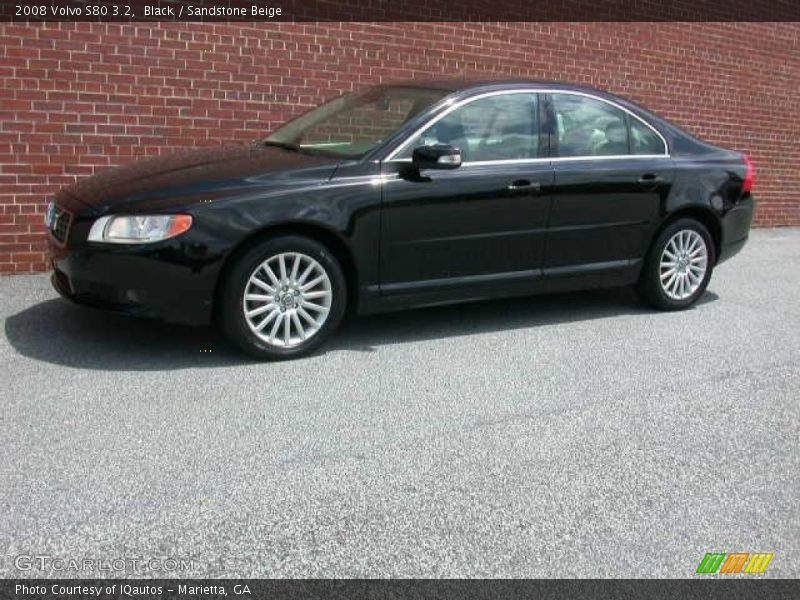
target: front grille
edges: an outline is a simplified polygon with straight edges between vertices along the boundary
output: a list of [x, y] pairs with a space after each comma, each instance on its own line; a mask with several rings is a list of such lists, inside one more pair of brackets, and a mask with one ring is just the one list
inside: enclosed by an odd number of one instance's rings
[[50, 225], [50, 232], [56, 240], [62, 243], [66, 242], [72, 218], [72, 214], [56, 206], [54, 208], [54, 213]]

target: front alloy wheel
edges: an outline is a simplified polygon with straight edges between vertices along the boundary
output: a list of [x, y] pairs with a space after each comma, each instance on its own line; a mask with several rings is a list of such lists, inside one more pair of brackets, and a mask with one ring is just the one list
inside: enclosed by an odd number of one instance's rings
[[223, 329], [230, 338], [246, 351], [260, 358], [275, 359], [290, 358], [306, 354], [321, 344], [336, 328], [344, 314], [347, 294], [345, 279], [339, 263], [325, 246], [309, 238], [288, 235], [266, 239], [248, 250], [232, 265], [221, 282], [218, 313]]
[[321, 330], [330, 313], [332, 297], [332, 286], [330, 278], [324, 268], [313, 258], [305, 254], [296, 252], [287, 252], [275, 255], [262, 262], [251, 274], [244, 294], [242, 308], [245, 320], [253, 333], [266, 343], [279, 348], [289, 348], [297, 346], [309, 340]]

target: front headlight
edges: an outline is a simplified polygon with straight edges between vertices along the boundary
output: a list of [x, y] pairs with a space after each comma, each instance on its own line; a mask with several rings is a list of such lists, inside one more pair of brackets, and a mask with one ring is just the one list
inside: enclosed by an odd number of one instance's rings
[[128, 244], [133, 244], [154, 242], [170, 238], [185, 232], [191, 227], [192, 219], [191, 215], [151, 215], [117, 216], [111, 215], [96, 220], [92, 226], [88, 237], [88, 241]]

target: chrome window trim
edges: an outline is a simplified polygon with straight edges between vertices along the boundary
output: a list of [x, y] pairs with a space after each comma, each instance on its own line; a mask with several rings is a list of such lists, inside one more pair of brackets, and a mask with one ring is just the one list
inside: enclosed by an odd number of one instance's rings
[[664, 154], [596, 156], [589, 155], [572, 157], [554, 157], [527, 159], [465, 162], [461, 166], [475, 164], [509, 164], [514, 163], [552, 161], [597, 160], [628, 158], [655, 158], [670, 157], [669, 146], [663, 135], [653, 126], [644, 119], [625, 107], [617, 103], [590, 93], [572, 90], [524, 88], [525, 89], [503, 90], [482, 93], [454, 103], [442, 112], [419, 127], [402, 142], [385, 158], [383, 162], [410, 162], [411, 158], [404, 158], [396, 159], [395, 156], [402, 151], [421, 133], [458, 108], [487, 97], [524, 93], [529, 94], [566, 94], [586, 97], [605, 103], [618, 109], [635, 118], [655, 133], [663, 143], [664, 149]]
[[[502, 159], [486, 161], [469, 161], [463, 162], [460, 168], [467, 166], [476, 166], [506, 164], [540, 164], [558, 162], [591, 161], [602, 160], [643, 159], [670, 158], [670, 155], [662, 154], [642, 154], [640, 155], [607, 155], [591, 156], [539, 158], [521, 159]], [[410, 163], [412, 158], [400, 158], [389, 161], [395, 163]]]

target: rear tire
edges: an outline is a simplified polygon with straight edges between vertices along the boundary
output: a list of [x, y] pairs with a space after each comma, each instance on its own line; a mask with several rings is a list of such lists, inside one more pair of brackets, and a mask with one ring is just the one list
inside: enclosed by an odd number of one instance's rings
[[697, 220], [690, 218], [682, 218], [675, 221], [662, 230], [653, 243], [645, 260], [637, 287], [637, 291], [642, 300], [654, 307], [663, 310], [682, 310], [690, 307], [702, 296], [710, 280], [716, 259], [713, 239], [705, 226]]
[[289, 359], [305, 355], [317, 348], [332, 334], [339, 324], [345, 311], [347, 295], [345, 278], [338, 262], [326, 247], [312, 239], [299, 236], [288, 235], [266, 239], [243, 254], [227, 272], [221, 284], [219, 320], [225, 334], [245, 351], [258, 358], [272, 360]]

